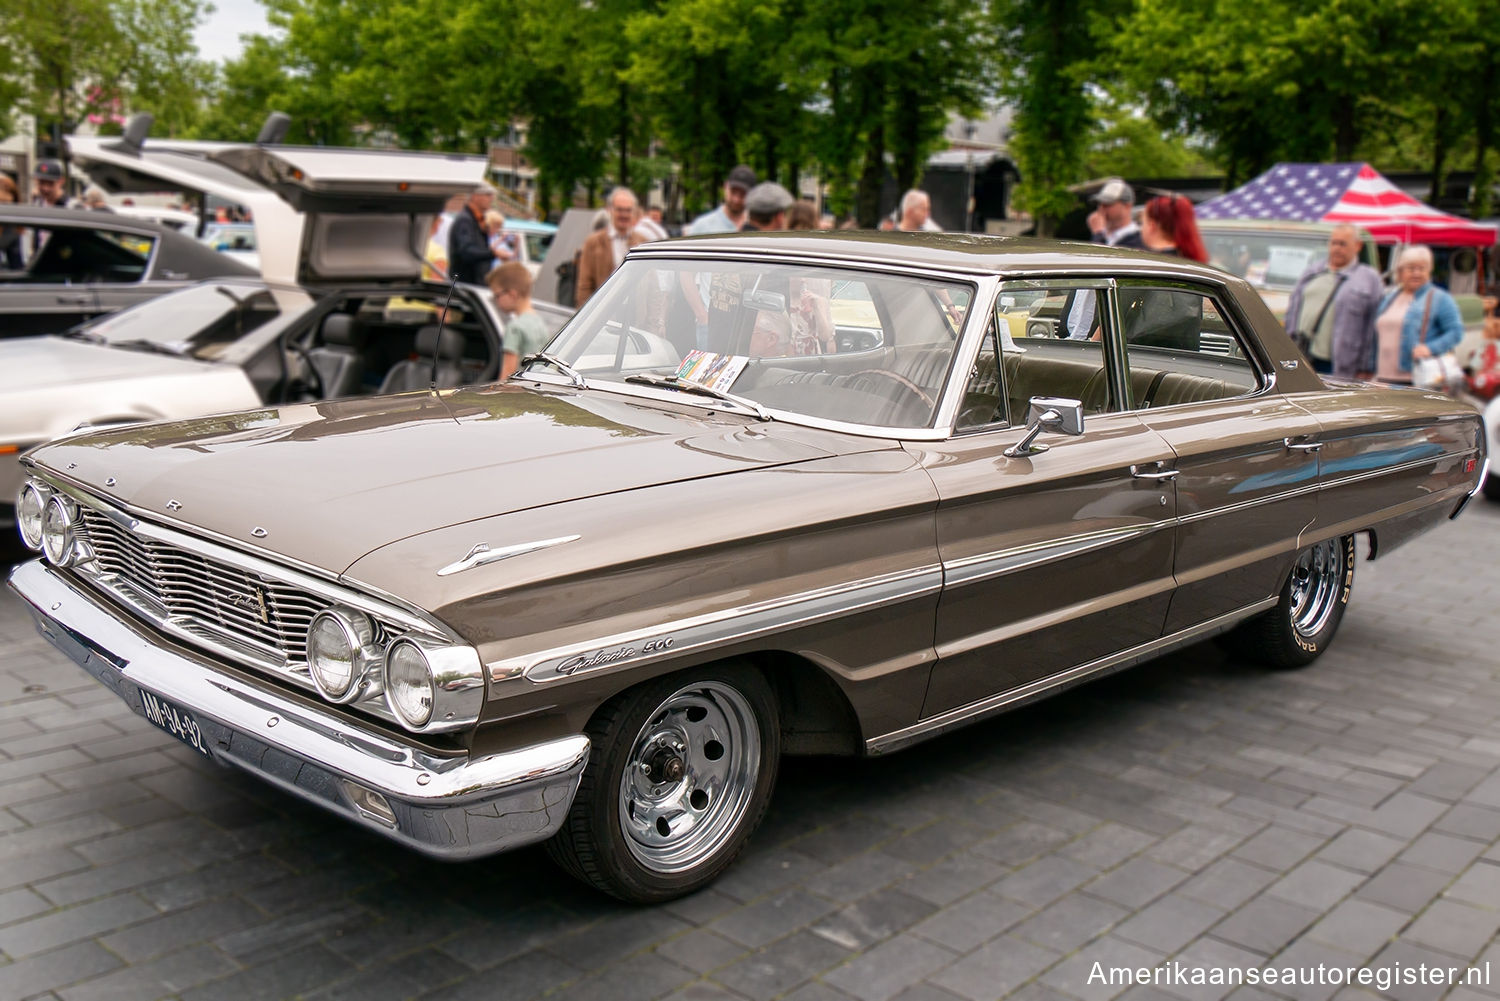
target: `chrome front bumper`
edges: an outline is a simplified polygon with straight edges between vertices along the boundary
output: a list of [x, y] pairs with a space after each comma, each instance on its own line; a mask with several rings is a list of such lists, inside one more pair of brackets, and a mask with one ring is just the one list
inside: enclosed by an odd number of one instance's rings
[[[590, 740], [582, 734], [480, 758], [434, 756], [222, 672], [206, 659], [155, 646], [143, 632], [39, 559], [15, 567], [8, 583], [23, 598], [44, 636], [143, 717], [142, 687], [192, 712], [216, 761], [237, 767], [425, 854], [450, 859], [477, 857], [544, 840], [561, 827], [588, 759]], [[388, 803], [394, 823], [359, 805], [349, 783], [380, 794]]]

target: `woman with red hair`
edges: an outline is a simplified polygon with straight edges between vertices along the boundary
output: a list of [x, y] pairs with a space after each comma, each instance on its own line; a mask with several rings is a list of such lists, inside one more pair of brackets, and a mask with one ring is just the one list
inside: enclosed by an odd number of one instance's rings
[[1142, 240], [1146, 249], [1159, 253], [1182, 257], [1202, 263], [1208, 262], [1208, 255], [1198, 230], [1193, 205], [1186, 197], [1179, 195], [1157, 196], [1146, 203], [1141, 221]]

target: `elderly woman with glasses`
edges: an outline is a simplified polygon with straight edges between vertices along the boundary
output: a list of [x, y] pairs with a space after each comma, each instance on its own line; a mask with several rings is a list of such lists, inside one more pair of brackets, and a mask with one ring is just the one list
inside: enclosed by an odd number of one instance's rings
[[1375, 336], [1372, 340], [1372, 355], [1366, 369], [1374, 372], [1377, 380], [1390, 383], [1411, 384], [1413, 366], [1421, 359], [1436, 356], [1453, 349], [1463, 337], [1463, 325], [1459, 308], [1450, 294], [1432, 283], [1433, 256], [1429, 247], [1411, 244], [1402, 250], [1397, 259], [1397, 287], [1385, 295], [1376, 311]]

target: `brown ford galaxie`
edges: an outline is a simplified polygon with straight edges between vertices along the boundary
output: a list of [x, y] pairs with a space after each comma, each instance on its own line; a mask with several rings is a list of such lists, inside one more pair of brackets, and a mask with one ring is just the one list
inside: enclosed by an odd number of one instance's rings
[[17, 513], [26, 542], [45, 553], [10, 576], [46, 636], [137, 711], [195, 748], [427, 854], [463, 859], [542, 840], [571, 873], [626, 900], [659, 901], [704, 885], [731, 862], [764, 814], [782, 754], [881, 754], [1212, 635], [1272, 667], [1308, 665], [1332, 640], [1352, 591], [1356, 534], [1376, 557], [1459, 512], [1480, 484], [1487, 456], [1478, 414], [1438, 394], [1325, 381], [1310, 370], [1249, 284], [1209, 268], [1103, 248], [938, 235], [915, 238], [833, 234], [718, 237], [641, 246], [554, 339], [507, 384], [300, 405], [78, 434], [32, 450]]

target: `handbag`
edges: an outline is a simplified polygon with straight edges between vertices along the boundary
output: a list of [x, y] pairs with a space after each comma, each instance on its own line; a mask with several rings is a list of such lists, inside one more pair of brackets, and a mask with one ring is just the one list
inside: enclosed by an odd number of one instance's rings
[[1347, 273], [1339, 273], [1336, 277], [1335, 286], [1322, 306], [1310, 328], [1303, 329], [1300, 325], [1298, 329], [1289, 333], [1295, 345], [1305, 358], [1311, 360], [1311, 345], [1314, 334], [1319, 329], [1328, 310], [1331, 306], [1347, 276]]
[[[1432, 355], [1415, 361], [1412, 371], [1412, 385], [1418, 388], [1453, 394], [1466, 385], [1466, 376], [1454, 353], [1450, 351], [1439, 355]], [[1419, 343], [1424, 345], [1435, 291], [1429, 290], [1419, 335]]]

